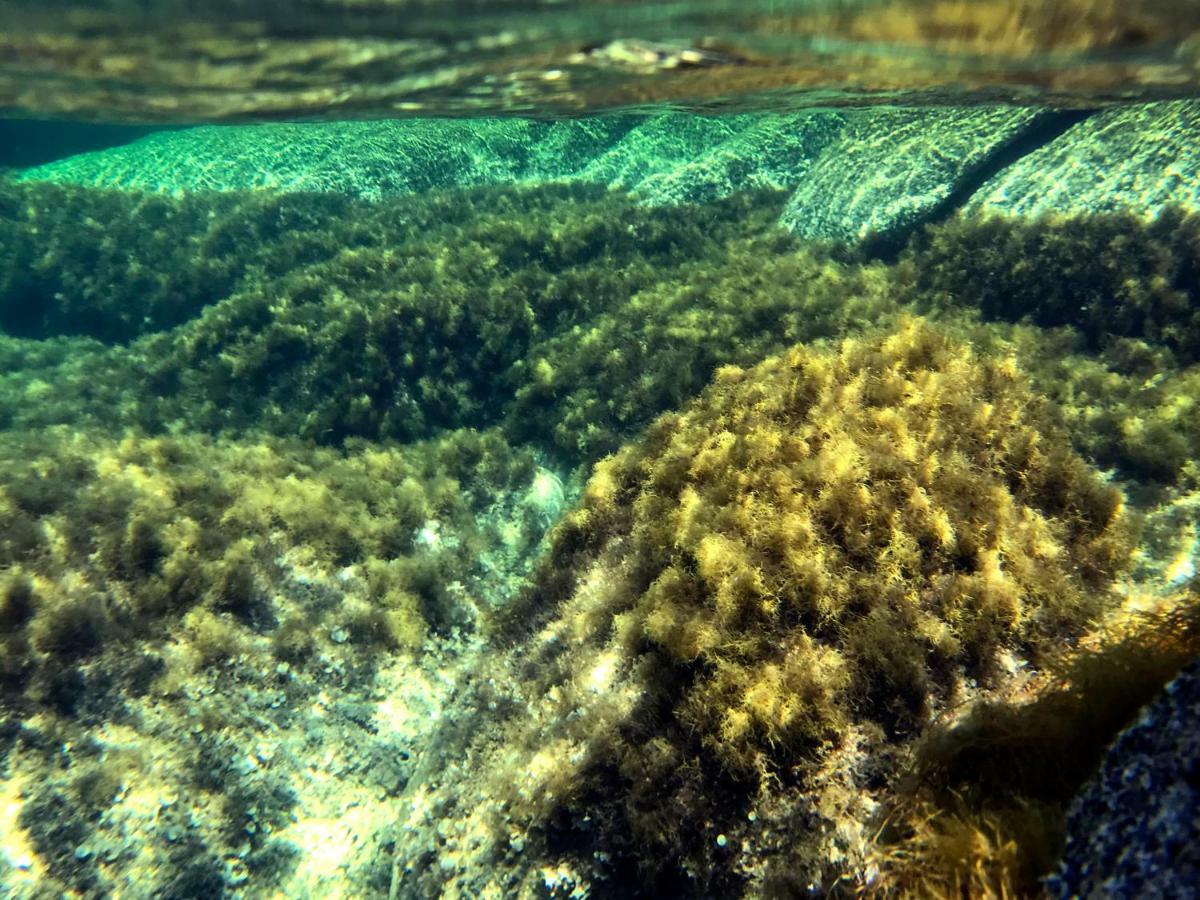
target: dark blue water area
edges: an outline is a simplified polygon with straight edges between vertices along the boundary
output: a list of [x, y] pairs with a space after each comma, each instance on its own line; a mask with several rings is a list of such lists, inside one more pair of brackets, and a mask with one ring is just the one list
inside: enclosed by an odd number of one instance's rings
[[47, 163], [80, 153], [104, 149], [127, 144], [155, 131], [164, 130], [161, 126], [133, 125], [16, 118], [0, 118], [0, 168], [21, 168]]

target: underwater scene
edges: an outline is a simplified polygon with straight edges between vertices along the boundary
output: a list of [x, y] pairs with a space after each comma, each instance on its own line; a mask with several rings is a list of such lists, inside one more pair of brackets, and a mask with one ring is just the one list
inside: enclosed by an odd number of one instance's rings
[[1200, 896], [1200, 0], [592, 0], [210, 0], [7, 0], [0, 9], [0, 898], [123, 898], [1086, 898]]

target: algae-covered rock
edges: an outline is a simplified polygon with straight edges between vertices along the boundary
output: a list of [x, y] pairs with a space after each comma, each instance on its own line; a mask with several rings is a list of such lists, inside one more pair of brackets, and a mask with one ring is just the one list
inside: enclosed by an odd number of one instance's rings
[[[377, 873], [418, 736], [434, 720], [454, 681], [446, 675], [528, 577], [545, 530], [565, 497], [562, 485], [528, 448], [512, 448], [498, 434], [461, 431], [427, 444], [354, 444], [335, 450], [261, 436], [230, 441], [184, 432], [161, 438], [76, 429], [5, 432], [0, 443], [0, 715], [0, 778], [14, 802], [5, 821], [0, 893], [19, 898], [69, 893], [169, 897], [225, 896], [236, 888], [319, 896], [351, 877], [367, 893], [387, 893], [387, 872]], [[312, 849], [331, 834], [347, 836], [335, 867]], [[352, 801], [370, 812], [331, 831], [326, 824]]]
[[[15, 336], [0, 338], [0, 421], [27, 428], [56, 423], [128, 424], [156, 432], [180, 421], [196, 431], [268, 430], [334, 444], [348, 436], [410, 440], [445, 428], [504, 423], [512, 435], [550, 446], [573, 462], [608, 453], [656, 414], [698, 391], [722, 362], [751, 363], [793, 341], [832, 337], [893, 314], [883, 268], [839, 263], [822, 251], [805, 250], [775, 224], [781, 200], [777, 192], [744, 193], [718, 202], [655, 209], [597, 186], [485, 187], [391, 198], [371, 203], [327, 194], [206, 194], [172, 198], [27, 183], [0, 190], [10, 207], [24, 212], [6, 227], [12, 238], [0, 252], [0, 320]], [[119, 240], [151, 214], [164, 223], [153, 242]], [[98, 347], [82, 334], [124, 346]]]
[[854, 876], [868, 844], [873, 795], [894, 764], [894, 752], [926, 727], [933, 711], [962, 698], [967, 679], [996, 680], [1013, 659], [1033, 660], [1080, 630], [1104, 606], [1132, 548], [1120, 496], [1074, 455], [1038, 404], [1011, 359], [980, 357], [923, 322], [912, 320], [886, 336], [844, 341], [833, 351], [795, 347], [750, 369], [722, 368], [700, 398], [652, 423], [644, 437], [597, 465], [578, 505], [555, 532], [535, 599], [547, 611], [534, 629], [515, 621], [516, 650], [488, 662], [488, 690], [514, 693], [497, 706], [522, 712], [483, 732], [466, 756], [438, 759], [431, 784], [414, 796], [439, 798], [436, 829], [414, 808], [399, 859], [415, 869], [407, 895], [513, 886], [551, 860], [571, 884], [621, 892], [629, 883], [688, 894], [729, 894], [754, 883], [759, 891]]
[[929, 217], [998, 154], [1048, 116], [1035, 109], [996, 107], [969, 108], [875, 109], [846, 113], [847, 126], [822, 152], [792, 194], [780, 222], [802, 237], [855, 243], [871, 235], [880, 240], [895, 240]]
[[[218, 195], [187, 201], [156, 196], [48, 185], [18, 186], [0, 183], [0, 330], [11, 336], [44, 339], [83, 334], [110, 343], [125, 343], [144, 333], [165, 330], [185, 322], [244, 283], [275, 276], [298, 265], [326, 258], [339, 250], [320, 230], [331, 220], [347, 220], [353, 202], [332, 194], [283, 197], [266, 194]], [[343, 240], [355, 240], [343, 232]]]
[[1150, 219], [1169, 205], [1179, 205], [1193, 211], [1200, 210], [1200, 103], [1192, 99], [1107, 109], [1079, 123], [1047, 145], [1031, 153], [996, 175], [974, 194], [964, 208], [969, 212], [993, 212], [1029, 218], [1051, 212], [1077, 215], [1127, 211]]
[[[726, 762], [754, 767], [775, 748], [820, 737], [821, 703], [777, 710], [760, 681], [820, 670], [810, 643], [824, 644], [833, 683], [858, 694], [855, 710], [903, 729], [920, 720], [937, 679], [922, 673], [952, 661], [986, 672], [999, 645], [1028, 649], [1074, 626], [1127, 554], [1118, 493], [1103, 485], [1032, 410], [1036, 406], [1010, 360], [979, 360], [923, 325], [910, 324], [880, 343], [846, 341], [836, 357], [795, 349], [750, 370], [719, 369], [713, 386], [681, 415], [657, 420], [643, 443], [600, 463], [559, 535], [560, 546], [573, 547], [626, 535], [647, 585], [631, 611], [641, 633], [679, 663], [700, 664], [683, 717]], [[1043, 564], [1060, 556], [1074, 561], [1056, 573]], [[988, 497], [987, 526], [978, 519], [983, 496]], [[781, 689], [777, 696], [804, 696], [807, 692]], [[888, 653], [875, 646], [888, 635]]]
[[1171, 207], [1150, 221], [1130, 212], [1065, 216], [1049, 214], [1030, 220], [994, 215], [959, 216], [926, 230], [911, 242], [894, 271], [898, 303], [957, 315], [965, 310], [978, 309], [987, 324], [976, 330], [976, 339], [984, 343], [1006, 333], [1023, 359], [1039, 392], [1053, 401], [1074, 442], [1092, 461], [1145, 484], [1176, 484], [1200, 445], [1200, 411], [1195, 387], [1200, 374], [1200, 295], [1195, 274], [1200, 270], [1200, 217]]
[[567, 457], [594, 460], [615, 450], [657, 413], [680, 405], [701, 390], [721, 364], [752, 364], [794, 342], [826, 340], [889, 322], [898, 312], [884, 266], [839, 263], [821, 249], [802, 246], [781, 231], [730, 242], [719, 267], [711, 259], [686, 265], [676, 278], [665, 279], [632, 295], [628, 301], [590, 318], [583, 329], [554, 335], [533, 349], [520, 369], [521, 379], [506, 413], [506, 429], [515, 436], [550, 442]]
[[1191, 363], [1200, 358], [1200, 216], [1172, 207], [1150, 222], [1129, 212], [1063, 216], [1051, 213], [1034, 219], [963, 215], [930, 229], [911, 244], [900, 270], [910, 297], [920, 303], [977, 307], [986, 318], [1014, 321], [1025, 319], [1045, 328], [1068, 325], [1080, 330], [1094, 350], [1110, 349], [1128, 337], [1169, 349], [1181, 363]]
[[[45, 695], [74, 666], [173, 636], [187, 649], [184, 669], [204, 667], [248, 651], [253, 634], [271, 634], [278, 656], [294, 663], [308, 658], [340, 628], [348, 648], [370, 646], [413, 650], [420, 646], [428, 630], [471, 623], [487, 610], [462, 600], [451, 585], [471, 582], [480, 557], [530, 554], [547, 523], [534, 507], [515, 499], [506, 532], [484, 514], [507, 496], [533, 490], [539, 470], [531, 452], [510, 449], [498, 435], [458, 432], [430, 444], [395, 449], [363, 445], [338, 452], [272, 439], [224, 441], [193, 435], [112, 439], [90, 432], [51, 429], [7, 435], [0, 449], [0, 508], [8, 525], [0, 541], [0, 619], [4, 624], [3, 690]], [[358, 587], [334, 610], [285, 603], [273, 585], [297, 568], [329, 577], [351, 571]], [[302, 646], [288, 625], [303, 622]]]
[[[827, 113], [825, 136], [770, 120], [692, 119], [653, 133], [607, 121], [554, 131], [539, 146], [548, 159], [589, 158], [638, 197], [592, 185], [482, 186], [377, 199], [282, 191], [154, 195], [34, 183], [0, 186], [0, 312], [0, 472], [0, 758], [11, 752], [34, 869], [50, 890], [186, 896], [257, 890], [316, 896], [349, 878], [371, 895], [612, 893], [797, 895], [834, 882], [872, 888], [872, 839], [889, 815], [880, 809], [918, 736], [979, 697], [1013, 691], [1108, 602], [1129, 550], [1118, 495], [1076, 456], [1174, 486], [1195, 471], [1196, 370], [1185, 366], [1194, 235], [1190, 222], [948, 223], [914, 244], [899, 266], [855, 262], [776, 227], [785, 194], [767, 191], [696, 204], [675, 201], [785, 177], [794, 147], [807, 160], [840, 124]], [[543, 532], [572, 500], [574, 478], [608, 453], [525, 594]], [[985, 829], [990, 806], [949, 834], [1008, 848], [1015, 832]], [[1021, 322], [1003, 299], [1021, 290], [1056, 329]], [[1097, 302], [1122, 310], [1120, 335], [1080, 307]], [[900, 320], [905, 303], [939, 316], [937, 326]], [[750, 143], [779, 152], [743, 168]], [[652, 146], [663, 167], [635, 164]]]
[[[1072, 420], [1076, 445], [1126, 473], [1170, 482], [1192, 453], [1195, 412], [1183, 370], [1198, 355], [1196, 218], [1172, 212], [1149, 224], [1127, 214], [1058, 221], [957, 218], [920, 234], [897, 266], [849, 263], [774, 226], [783, 194], [747, 194], [713, 203], [650, 208], [629, 196], [593, 186], [483, 187], [366, 201], [331, 194], [207, 193], [176, 198], [46, 184], [1, 185], [0, 311], [0, 422], [23, 428], [51, 424], [132, 425], [155, 432], [185, 422], [190, 429], [300, 434], [331, 445], [348, 436], [412, 439], [450, 428], [503, 423], [513, 438], [536, 441], [572, 462], [595, 459], [615, 449], [658, 413], [686, 401], [722, 363], [749, 365], [793, 342], [829, 339], [891, 320], [905, 303], [950, 316], [977, 309], [987, 320], [1031, 319], [1037, 327], [1067, 326], [1080, 337], [1030, 352], [1031, 373]], [[151, 237], [137, 237], [147, 220], [158, 224]]]

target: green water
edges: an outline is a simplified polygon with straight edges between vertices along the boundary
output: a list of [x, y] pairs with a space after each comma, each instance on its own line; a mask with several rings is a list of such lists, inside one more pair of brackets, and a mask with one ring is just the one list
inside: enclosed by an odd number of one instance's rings
[[410, 897], [1189, 896], [1194, 790], [1200, 460], [1200, 107], [1195, 96], [1193, 4], [839, 2], [722, 4], [217, 3], [134, 6], [8, 3], [0, 20], [0, 558], [0, 896], [19, 898]]

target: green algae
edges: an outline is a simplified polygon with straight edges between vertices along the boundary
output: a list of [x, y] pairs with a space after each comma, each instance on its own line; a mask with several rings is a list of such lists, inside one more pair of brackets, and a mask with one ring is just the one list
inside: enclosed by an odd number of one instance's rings
[[[1037, 665], [1048, 649], [1079, 636], [1116, 598], [1115, 581], [1129, 567], [1133, 533], [1119, 493], [1082, 460], [1036, 398], [1012, 357], [981, 356], [924, 321], [911, 321], [822, 349], [797, 345], [750, 368], [723, 367], [700, 396], [655, 420], [638, 440], [595, 466], [577, 505], [556, 529], [526, 611], [538, 627], [517, 629], [511, 659], [495, 660], [529, 713], [499, 722], [467, 750], [453, 777], [465, 796], [437, 832], [462, 849], [426, 867], [427, 843], [402, 848], [401, 859], [419, 872], [420, 891], [485, 892], [509, 876], [484, 865], [513, 832], [526, 836], [525, 852], [544, 858], [571, 844], [582, 819], [609, 856], [618, 888], [633, 881], [669, 893], [694, 876], [699, 894], [759, 893], [784, 872], [805, 883], [828, 884], [863, 864], [873, 818], [896, 764], [938, 714], [1004, 682], [1014, 665]], [[721, 849], [730, 845], [772, 848], [749, 872]]]
[[348, 214], [348, 204], [335, 196], [310, 197], [300, 204], [265, 195], [230, 197], [212, 196], [202, 203], [173, 201], [155, 196], [115, 197], [108, 192], [67, 187], [49, 191], [6, 188], [0, 201], [0, 326], [7, 335], [43, 340], [57, 336], [89, 336], [107, 343], [126, 343], [143, 334], [165, 330], [184, 323], [246, 281], [275, 276], [294, 267], [298, 261], [333, 252], [319, 234], [322, 221]]
[[[1032, 334], [1024, 365], [1077, 426], [1076, 441], [1100, 463], [1169, 484], [1187, 460], [1196, 426], [1188, 385], [1196, 348], [1194, 218], [1174, 211], [1149, 224], [1127, 214], [1068, 221], [961, 220], [920, 234], [897, 267], [860, 262], [790, 237], [773, 226], [780, 195], [750, 195], [707, 206], [648, 211], [629, 198], [593, 187], [483, 188], [367, 203], [326, 195], [219, 194], [169, 199], [41, 185], [7, 186], [3, 197], [14, 213], [0, 256], [0, 317], [11, 332], [0, 339], [0, 421], [15, 429], [65, 423], [162, 431], [180, 427], [232, 433], [259, 429], [334, 444], [348, 437], [413, 440], [450, 428], [503, 425], [513, 439], [537, 441], [573, 465], [613, 451], [655, 415], [696, 393], [721, 363], [749, 364], [796, 341], [829, 339], [886, 321], [907, 304], [941, 315], [981, 314], [986, 321], [1028, 317], [1037, 327], [1070, 329], [1056, 344]], [[160, 224], [153, 241], [134, 240], [146, 216]], [[1079, 364], [1059, 365], [1070, 346]]]
[[1127, 212], [1101, 216], [1044, 216], [1026, 221], [997, 216], [964, 217], [932, 229], [912, 247], [902, 267], [910, 273], [913, 295], [923, 302], [973, 306], [987, 319], [1014, 321], [1025, 319], [1045, 329], [1067, 325], [1080, 331], [1094, 351], [1113, 350], [1118, 339], [1136, 339], [1170, 351], [1182, 366], [1200, 360], [1200, 218], [1173, 207], [1149, 222]]
[[[366, 690], [378, 670], [395, 666], [420, 685], [422, 653], [463, 633], [485, 633], [531, 567], [547, 523], [546, 472], [529, 449], [510, 447], [499, 434], [461, 430], [428, 443], [399, 446], [361, 443], [335, 449], [264, 435], [221, 440], [193, 433], [151, 437], [49, 428], [5, 437], [0, 465], [0, 514], [6, 522], [0, 556], [0, 725], [15, 727], [12, 777], [29, 785], [18, 825], [36, 852], [45, 886], [95, 893], [138, 881], [165, 895], [199, 884], [222, 890], [248, 878], [265, 887], [292, 876], [300, 855], [294, 840], [275, 836], [291, 826], [296, 799], [290, 770], [246, 762], [247, 742], [260, 741], [266, 721], [280, 743], [279, 758], [299, 767], [298, 750], [325, 733], [371, 763], [371, 794], [403, 784], [408, 745], [370, 737], [376, 704], [359, 700], [366, 713], [355, 711], [350, 698]], [[161, 800], [149, 823], [138, 795], [148, 789]], [[328, 690], [339, 698], [333, 711], [321, 706]]]
[[[231, 206], [227, 230], [221, 229], [220, 246], [248, 248], [236, 267], [240, 280], [171, 330], [141, 336], [156, 320], [149, 306], [182, 318], [190, 308], [169, 283], [152, 289], [129, 274], [191, 256], [186, 229], [162, 259], [151, 246], [142, 261], [135, 250], [106, 269], [102, 259], [80, 269], [80, 278], [101, 283], [114, 304], [135, 293], [148, 314], [113, 336], [129, 341], [126, 347], [67, 361], [67, 385], [33, 405], [23, 401], [46, 377], [21, 376], [7, 389], [0, 417], [17, 425], [95, 420], [159, 430], [180, 419], [201, 430], [261, 429], [334, 443], [350, 436], [407, 440], [429, 436], [438, 428], [481, 427], [498, 421], [512, 393], [532, 380], [541, 344], [614, 309], [692, 260], [720, 266], [731, 234], [770, 231], [769, 214], [749, 215], [760, 202], [738, 199], [711, 208], [703, 228], [688, 207], [657, 214], [595, 187], [533, 189], [502, 188], [430, 195], [378, 204], [319, 198], [200, 198], [175, 201], [194, 218], [220, 217]], [[21, 282], [0, 301], [13, 317], [35, 304], [59, 307], [42, 318], [77, 324], [77, 300], [60, 301], [83, 242], [108, 242], [108, 237], [59, 221], [76, 240], [60, 244], [52, 222], [37, 231], [53, 281], [33, 288]], [[45, 209], [74, 193], [45, 187], [15, 188], [19, 200]], [[101, 194], [112, 219], [133, 222], [142, 201], [120, 194]], [[40, 352], [10, 339], [12, 356]], [[16, 257], [8, 270], [23, 273], [23, 259]], [[44, 325], [37, 336], [57, 336]]]
[[1084, 217], [1048, 215], [1027, 222], [998, 216], [964, 216], [932, 228], [914, 239], [895, 269], [899, 302], [939, 313], [977, 312], [984, 323], [975, 336], [979, 341], [1005, 340], [1016, 347], [1040, 394], [1051, 399], [1080, 449], [1099, 465], [1112, 468], [1143, 486], [1182, 485], [1200, 440], [1195, 384], [1199, 376], [1200, 306], [1196, 277], [1200, 267], [1200, 218], [1171, 207], [1149, 222], [1129, 212]]
[[[345, 628], [350, 645], [413, 649], [420, 645], [426, 629], [468, 617], [446, 585], [473, 581], [475, 560], [503, 538], [477, 521], [498, 495], [532, 488], [537, 467], [530, 452], [510, 449], [498, 435], [464, 431], [448, 434], [431, 444], [399, 448], [364, 445], [329, 451], [278, 439], [224, 441], [195, 436], [109, 438], [100, 434], [52, 429], [6, 441], [0, 504], [11, 526], [3, 548], [6, 658], [33, 662], [33, 671], [12, 672], [14, 685], [37, 692], [41, 676], [109, 650], [182, 632], [196, 649], [196, 665], [210, 665], [237, 654], [248, 634], [268, 632], [296, 615], [304, 617], [311, 647], [327, 642], [330, 629]], [[362, 567], [363, 597], [325, 614], [288, 607], [270, 587], [285, 564], [330, 574], [355, 566]], [[457, 536], [452, 544], [422, 539], [422, 531], [441, 527]], [[534, 514], [516, 527], [538, 528]], [[288, 658], [303, 656], [292, 646]]]
[[[650, 708], [621, 686], [638, 685], [618, 653], [581, 668], [552, 697], [554, 670], [531, 675], [529, 659], [489, 659], [470, 695], [513, 723], [507, 733], [486, 718], [449, 724], [425, 765], [436, 772], [468, 738], [511, 741], [498, 769], [506, 815], [466, 814], [519, 870], [510, 828], [537, 862], [539, 824], [568, 843], [603, 846], [626, 825], [663, 855], [653, 863], [665, 890], [687, 884], [683, 872], [707, 870], [721, 887], [744, 884], [716, 840], [764, 842], [775, 856], [757, 884], [787, 884], [787, 866], [822, 868], [814, 844], [791, 840], [805, 802], [799, 789], [773, 807], [747, 784], [808, 784], [832, 808], [868, 821], [858, 789], [837, 779], [838, 753], [811, 783], [794, 780], [832, 735], [848, 755], [918, 732], [954, 691], [958, 674], [1004, 680], [1003, 649], [1032, 659], [1094, 612], [1118, 566], [1063, 552], [1096, 582], [1081, 590], [1074, 568], [1049, 590], [1027, 582], [982, 604], [946, 599], [949, 627], [908, 611], [927, 647], [881, 612], [861, 629], [847, 610], [783, 622], [800, 667], [772, 658], [759, 621], [787, 578], [757, 582], [744, 561], [780, 566], [772, 524], [795, 526], [756, 504], [764, 493], [717, 477], [771, 460], [788, 415], [743, 372], [790, 348], [800, 368], [822, 368], [855, 334], [894, 327], [909, 307], [926, 311], [948, 348], [926, 375], [960, 387], [912, 402], [931, 421], [960, 404], [1019, 430], [1035, 423], [1058, 467], [1044, 477], [963, 410], [953, 433], [1004, 458], [1016, 492], [1047, 488], [1046, 516], [1087, 524], [1110, 495], [1074, 454], [1172, 495], [1195, 480], [1194, 219], [1174, 212], [1151, 224], [1124, 214], [1080, 222], [953, 221], [919, 236], [896, 266], [801, 241], [776, 226], [784, 195], [771, 191], [658, 210], [596, 186], [481, 187], [368, 202], [324, 195], [223, 194], [152, 197], [48, 185], [1, 184], [0, 199], [12, 213], [0, 258], [0, 313], [11, 333], [0, 337], [0, 643], [0, 705], [17, 722], [35, 711], [55, 725], [21, 732], [19, 756], [34, 774], [57, 772], [29, 806], [26, 823], [56, 882], [86, 892], [108, 882], [105, 868], [57, 850], [60, 839], [102, 852], [126, 777], [90, 760], [60, 772], [48, 745], [82, 739], [151, 697], [167, 717], [204, 722], [204, 738], [153, 737], [153, 753], [181, 754], [218, 827], [186, 835], [154, 859], [174, 873], [163, 891], [234, 882], [222, 865], [253, 825], [285, 830], [291, 802], [276, 778], [232, 771], [233, 736], [256, 733], [232, 700], [195, 697], [197, 684], [274, 686], [315, 703], [289, 679], [357, 678], [394, 658], [415, 660], [456, 635], [524, 647], [577, 580], [581, 612], [563, 627], [562, 646], [603, 638], [659, 657], [660, 672], [692, 666], [708, 675], [657, 681]], [[705, 534], [669, 532], [663, 498], [684, 460], [729, 452], [732, 467], [713, 464]], [[705, 395], [762, 412], [772, 426], [736, 431], [733, 449], [708, 446], [710, 419], [688, 419]], [[956, 577], [930, 526], [910, 542], [871, 547], [932, 579]], [[240, 859], [262, 886], [298, 864], [264, 829]], [[865, 512], [842, 497], [839, 551], [884, 580], [885, 566], [854, 547], [851, 520], [882, 529], [888, 515]], [[548, 528], [571, 504], [573, 466], [592, 484], [557, 535], [538, 590], [522, 594]], [[972, 469], [939, 495], [955, 535], [972, 533]], [[716, 831], [698, 820], [664, 840], [683, 808], [716, 816], [759, 810], [762, 824]], [[593, 554], [622, 517], [636, 524], [638, 557]], [[1009, 360], [1029, 377], [1018, 396], [963, 391], [986, 376], [1000, 383]], [[621, 811], [597, 801], [615, 786], [651, 783], [668, 788]], [[637, 455], [666, 426], [645, 427], [662, 413], [685, 429], [669, 453]], [[658, 591], [631, 615], [608, 615], [636, 578]], [[639, 853], [615, 838], [617, 878], [633, 879]], [[599, 769], [546, 768], [553, 757], [581, 753]], [[721, 504], [745, 494], [748, 520], [724, 522]], [[849, 664], [835, 664], [822, 640], [842, 631]], [[830, 427], [861, 412], [825, 397]], [[594, 800], [606, 818], [591, 831], [574, 816]], [[991, 503], [997, 535], [1022, 517]], [[712, 782], [681, 777], [700, 761], [714, 762]], [[810, 697], [807, 715], [778, 700], [790, 690]], [[481, 871], [421, 875], [478, 885]], [[829, 498], [831, 485], [818, 477], [800, 494]], [[1028, 295], [1029, 322], [1002, 302]], [[134, 241], [147, 219], [160, 224], [154, 241]], [[645, 746], [623, 753], [628, 722]], [[754, 532], [738, 545], [728, 534], [735, 525]], [[1040, 619], [1034, 607], [1078, 613]], [[554, 739], [530, 743], [546, 721]], [[387, 774], [385, 794], [407, 777]]]

